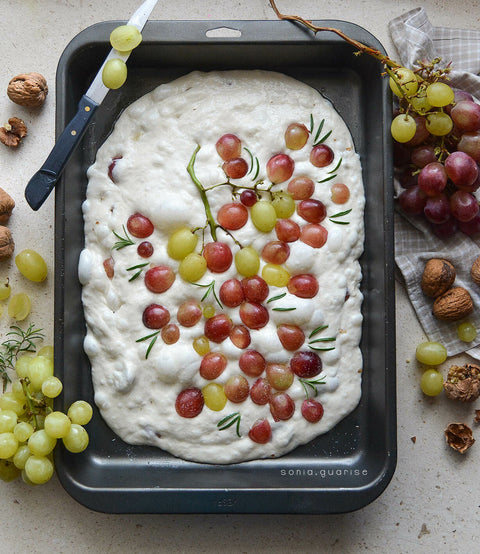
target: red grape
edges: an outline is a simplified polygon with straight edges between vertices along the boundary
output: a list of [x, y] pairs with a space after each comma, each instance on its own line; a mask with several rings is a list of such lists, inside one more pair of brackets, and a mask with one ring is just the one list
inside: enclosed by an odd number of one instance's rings
[[237, 348], [241, 349], [245, 349], [250, 345], [251, 341], [250, 332], [245, 326], [241, 325], [237, 325], [232, 328], [230, 332], [229, 337], [231, 341]]
[[418, 176], [418, 184], [423, 191], [429, 196], [435, 196], [441, 193], [444, 189], [447, 183], [448, 177], [444, 166], [438, 162], [433, 162], [428, 164], [423, 168], [421, 170]]
[[219, 290], [219, 294], [220, 300], [225, 306], [232, 308], [239, 306], [245, 299], [244, 292], [241, 282], [237, 279], [227, 279], [221, 286]]
[[261, 254], [262, 259], [268, 263], [279, 265], [283, 264], [288, 258], [290, 253], [290, 248], [287, 243], [280, 241], [269, 241], [263, 248]]
[[280, 324], [277, 329], [277, 333], [281, 343], [284, 348], [289, 351], [294, 351], [299, 349], [303, 344], [305, 340], [305, 336], [303, 330], [299, 327], [294, 325], [284, 324]]
[[469, 221], [475, 217], [479, 211], [479, 205], [474, 196], [467, 192], [463, 191], [456, 191], [450, 198], [451, 214], [458, 220], [464, 222]]
[[261, 277], [257, 275], [245, 278], [244, 278], [241, 283], [244, 293], [245, 299], [251, 302], [256, 302], [260, 303], [264, 301], [267, 297], [269, 293], [269, 287], [265, 280]]
[[234, 179], [239, 179], [243, 177], [247, 174], [248, 169], [248, 165], [246, 161], [242, 158], [234, 158], [223, 163], [222, 167], [227, 177]]
[[118, 155], [113, 157], [111, 162], [108, 167], [108, 176], [114, 184], [115, 183], [116, 183], [115, 177], [113, 174], [117, 161], [117, 160], [122, 159], [122, 155]]
[[222, 374], [225, 369], [227, 365], [227, 360], [226, 356], [222, 353], [218, 352], [208, 352], [202, 359], [200, 366], [199, 373], [204, 379], [211, 380], [218, 378]]
[[258, 378], [253, 384], [250, 389], [250, 397], [253, 402], [258, 405], [265, 405], [269, 402], [272, 392], [271, 386], [266, 378]]
[[423, 213], [424, 208], [426, 204], [427, 196], [423, 191], [418, 185], [403, 191], [399, 196], [398, 200], [400, 206], [404, 212], [410, 215], [419, 215]]
[[290, 293], [295, 295], [301, 298], [313, 298], [317, 294], [319, 287], [317, 279], [313, 275], [307, 274], [299, 274], [291, 277], [288, 283], [287, 288]]
[[393, 145], [394, 161], [394, 166], [398, 168], [399, 167], [405, 166], [409, 164], [411, 160], [411, 149], [404, 145], [395, 141]]
[[228, 316], [224, 314], [218, 314], [206, 320], [204, 328], [204, 333], [206, 337], [210, 340], [214, 342], [219, 343], [226, 339], [229, 335], [232, 327], [232, 323]]
[[239, 362], [239, 367], [244, 373], [250, 377], [257, 377], [261, 375], [265, 369], [266, 365], [266, 362], [264, 358], [258, 351], [252, 350], [247, 350], [240, 355]]
[[286, 242], [295, 242], [300, 236], [300, 227], [297, 223], [290, 219], [280, 219], [276, 221], [275, 229], [276, 233], [279, 240]]
[[268, 323], [269, 319], [269, 315], [267, 309], [263, 306], [261, 304], [249, 302], [244, 302], [240, 307], [239, 311], [240, 317], [242, 321], [248, 328], [253, 329], [259, 329], [264, 327]]
[[309, 352], [302, 351], [295, 353], [290, 362], [290, 367], [297, 377], [308, 379], [317, 376], [322, 371], [322, 362], [319, 356], [314, 352]]
[[175, 273], [170, 267], [166, 266], [156, 266], [152, 268], [145, 272], [144, 281], [146, 286], [149, 291], [156, 293], [162, 293], [169, 289], [172, 285], [175, 280]]
[[139, 213], [135, 213], [128, 218], [127, 223], [127, 229], [134, 237], [139, 238], [145, 238], [151, 235], [154, 231], [154, 227], [151, 221], [146, 217]]
[[137, 248], [137, 252], [141, 257], [146, 258], [151, 257], [154, 251], [154, 249], [152, 243], [148, 241], [144, 241], [139, 244]]
[[457, 220], [453, 217], [450, 217], [446, 222], [439, 224], [431, 224], [432, 232], [438, 237], [442, 239], [446, 239], [454, 235], [458, 228]]
[[277, 154], [271, 158], [267, 163], [266, 170], [267, 168], [267, 175], [272, 183], [279, 183], [287, 181], [292, 176], [294, 169], [294, 162], [288, 155], [284, 154]]
[[426, 126], [426, 121], [424, 117], [420, 116], [413, 116], [416, 124], [416, 129], [414, 137], [404, 144], [408, 146], [417, 146], [425, 141], [429, 138], [430, 134]]
[[225, 243], [219, 242], [206, 243], [203, 251], [203, 255], [207, 262], [208, 269], [215, 273], [224, 273], [231, 265], [233, 260], [233, 256], [229, 246]]
[[437, 161], [433, 146], [423, 145], [417, 147], [412, 151], [411, 156], [411, 162], [418, 168], [423, 168], [428, 164]]
[[291, 195], [294, 200], [304, 200], [310, 198], [314, 192], [315, 188], [314, 182], [309, 178], [304, 176], [300, 176], [293, 179], [288, 183], [287, 190]]
[[453, 107], [450, 114], [455, 126], [463, 131], [470, 132], [480, 130], [480, 105], [479, 105], [472, 101], [466, 100], [462, 100]]
[[465, 133], [461, 136], [459, 141], [457, 145], [457, 150], [464, 152], [470, 156], [478, 163], [480, 162], [480, 130], [475, 132], [469, 132]]
[[111, 256], [110, 258], [104, 260], [103, 262], [103, 266], [106, 274], [109, 279], [112, 279], [114, 276], [114, 260]]
[[451, 214], [450, 204], [448, 198], [445, 194], [441, 194], [433, 197], [428, 197], [425, 206], [424, 210], [424, 214], [428, 221], [437, 224], [444, 223], [450, 218]]
[[240, 157], [241, 153], [241, 141], [236, 135], [228, 133], [219, 138], [216, 144], [216, 148], [217, 152], [221, 158], [225, 161]]
[[342, 183], [337, 183], [331, 186], [331, 197], [332, 201], [336, 204], [344, 204], [349, 200], [350, 196], [350, 191], [348, 186]]
[[315, 199], [308, 199], [300, 202], [297, 206], [297, 213], [305, 220], [310, 223], [319, 223], [325, 219], [326, 215], [326, 208], [324, 204], [320, 201]]
[[200, 414], [204, 405], [204, 399], [201, 390], [195, 387], [182, 390], [177, 397], [175, 404], [175, 409], [180, 416], [186, 418], [194, 418]]
[[294, 379], [294, 375], [290, 367], [284, 364], [272, 363], [268, 363], [266, 369], [266, 377], [270, 385], [275, 389], [280, 391], [287, 390], [292, 384]]
[[328, 236], [328, 230], [324, 226], [311, 223], [304, 226], [301, 230], [300, 240], [306, 244], [314, 248], [320, 248], [326, 243]]
[[244, 226], [248, 219], [248, 212], [244, 205], [240, 203], [229, 203], [222, 206], [217, 213], [217, 220], [220, 225], [226, 229], [231, 230], [237, 230]]
[[295, 404], [291, 397], [287, 394], [283, 392], [279, 392], [271, 396], [270, 403], [270, 410], [273, 417], [275, 421], [286, 420], [290, 419], [292, 417], [295, 410]]
[[454, 151], [445, 160], [445, 170], [448, 176], [455, 185], [461, 185], [470, 186], [475, 182], [479, 175], [478, 165], [474, 159], [467, 154], [460, 151]]
[[404, 189], [410, 188], [418, 184], [418, 177], [417, 168], [413, 168], [410, 166], [405, 168], [397, 173], [399, 183]]
[[176, 324], [171, 323], [164, 326], [161, 332], [161, 337], [165, 344], [169, 344], [168, 345], [176, 343], [179, 339], [180, 335], [180, 330]]
[[143, 313], [142, 319], [143, 323], [147, 328], [154, 329], [159, 329], [165, 326], [170, 320], [170, 314], [168, 310], [164, 307], [160, 305], [156, 304], [151, 304], [146, 307]]
[[252, 426], [249, 431], [248, 435], [251, 440], [256, 443], [261, 444], [265, 444], [269, 442], [271, 438], [272, 434], [270, 423], [265, 419], [258, 419]]
[[467, 222], [458, 222], [458, 226], [459, 230], [468, 236], [472, 237], [480, 233], [480, 213], [476, 213], [478, 214], [471, 220]]
[[301, 411], [302, 415], [305, 419], [311, 423], [317, 423], [322, 418], [324, 411], [322, 404], [317, 401], [313, 399], [307, 399], [302, 402]]
[[185, 327], [192, 327], [198, 323], [203, 315], [202, 310], [199, 304], [196, 300], [187, 300], [180, 305], [177, 312], [177, 319], [180, 324]]
[[249, 207], [253, 206], [258, 200], [256, 193], [252, 190], [247, 189], [242, 191], [240, 195], [240, 200], [243, 205]]
[[232, 402], [236, 403], [240, 403], [246, 400], [249, 394], [249, 384], [247, 380], [244, 376], [240, 375], [234, 375], [228, 379], [224, 386], [224, 391], [227, 398]]
[[327, 166], [333, 162], [334, 156], [333, 150], [328, 146], [324, 144], [318, 144], [320, 145], [314, 146], [310, 154], [310, 162], [316, 167], [322, 168]]
[[309, 132], [304, 124], [296, 123], [291, 123], [287, 128], [284, 135], [286, 147], [292, 150], [299, 150], [304, 147], [307, 141], [309, 136]]

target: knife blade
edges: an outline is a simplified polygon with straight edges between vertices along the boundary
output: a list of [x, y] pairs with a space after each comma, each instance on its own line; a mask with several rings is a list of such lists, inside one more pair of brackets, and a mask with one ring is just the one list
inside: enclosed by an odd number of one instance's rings
[[[110, 89], [103, 84], [102, 73], [105, 65], [111, 58], [119, 58], [126, 62], [131, 52], [121, 53], [112, 48], [103, 63], [87, 91], [82, 97], [79, 102], [77, 111], [75, 115], [62, 132], [49, 155], [42, 166], [29, 181], [25, 189], [25, 198], [32, 209], [37, 210], [41, 207], [55, 186], [64, 169], [66, 164], [73, 152], [80, 142], [96, 110], [102, 102]], [[136, 26], [141, 32], [158, 0], [145, 0], [134, 13], [127, 24]]]

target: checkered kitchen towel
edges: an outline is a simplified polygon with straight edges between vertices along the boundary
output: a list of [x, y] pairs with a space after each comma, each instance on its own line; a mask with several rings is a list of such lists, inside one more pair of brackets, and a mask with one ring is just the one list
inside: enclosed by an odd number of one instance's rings
[[[419, 217], [407, 217], [398, 212], [395, 216], [395, 255], [396, 263], [404, 279], [409, 297], [424, 330], [429, 340], [439, 341], [446, 346], [450, 356], [465, 352], [480, 361], [480, 288], [470, 279], [470, 268], [474, 260], [480, 256], [480, 239], [473, 240], [459, 232], [455, 236], [443, 241], [433, 235], [424, 219]], [[452, 86], [467, 91], [480, 99], [480, 31], [455, 29], [432, 26], [423, 8], [416, 8], [389, 22], [389, 31], [399, 55], [399, 61], [407, 67], [414, 68], [419, 60], [431, 60], [437, 57], [442, 58], [442, 65], [452, 62], [453, 69], [450, 76]], [[476, 310], [468, 320], [473, 322], [479, 332], [476, 340], [469, 344], [459, 341], [456, 331], [457, 324], [439, 321], [432, 316], [431, 311], [433, 301], [425, 296], [420, 289], [420, 280], [425, 262], [432, 257], [446, 258], [455, 266], [457, 273], [455, 285], [464, 286], [471, 293]]]

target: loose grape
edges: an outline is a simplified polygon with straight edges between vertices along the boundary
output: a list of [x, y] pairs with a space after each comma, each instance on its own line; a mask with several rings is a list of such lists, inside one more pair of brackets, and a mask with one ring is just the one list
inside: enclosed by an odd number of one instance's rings
[[272, 394], [272, 390], [271, 386], [266, 378], [258, 378], [253, 384], [250, 389], [250, 397], [252, 402], [258, 405], [266, 405], [269, 401]]
[[18, 321], [22, 321], [29, 315], [31, 308], [31, 303], [30, 299], [27, 294], [23, 293], [19, 293], [11, 297], [8, 306], [8, 315]]
[[291, 294], [295, 295], [301, 298], [313, 298], [317, 294], [319, 289], [319, 285], [317, 279], [313, 275], [307, 274], [301, 274], [291, 277], [287, 286], [288, 290]]
[[268, 285], [273, 286], [279, 287], [283, 287], [287, 285], [290, 279], [290, 273], [286, 269], [279, 265], [268, 263], [262, 268], [262, 276]]
[[78, 400], [73, 403], [69, 408], [67, 414], [71, 421], [71, 422], [82, 426], [88, 424], [91, 419], [93, 414], [93, 410], [91, 405], [87, 402], [82, 400]]
[[326, 242], [328, 238], [328, 230], [324, 226], [310, 223], [302, 227], [301, 231], [300, 240], [306, 244], [314, 248], [321, 248]]
[[106, 275], [109, 279], [113, 279], [114, 275], [114, 267], [115, 263], [113, 257], [109, 257], [103, 261], [103, 267]]
[[393, 138], [397, 141], [401, 143], [405, 143], [411, 140], [415, 136], [416, 128], [416, 123], [413, 117], [409, 115], [404, 114], [400, 114], [392, 120], [391, 127], [391, 133]]
[[44, 395], [48, 398], [55, 398], [61, 394], [63, 387], [62, 383], [56, 376], [51, 376], [46, 379], [42, 384], [41, 390]]
[[48, 414], [45, 419], [44, 424], [44, 429], [47, 434], [51, 437], [57, 439], [65, 437], [68, 433], [70, 429], [71, 425], [71, 421], [69, 417], [65, 414], [59, 411], [55, 411]]
[[37, 356], [32, 358], [28, 366], [28, 371], [27, 375], [30, 381], [31, 385], [35, 391], [40, 391], [43, 383], [49, 377], [53, 376], [54, 370], [54, 366], [52, 361], [42, 356]]
[[295, 404], [291, 397], [287, 394], [283, 392], [279, 392], [271, 396], [270, 401], [270, 410], [273, 417], [275, 421], [286, 420], [290, 419], [292, 417], [295, 410]]
[[145, 272], [144, 281], [146, 286], [149, 291], [156, 293], [162, 293], [169, 289], [172, 285], [175, 280], [175, 274], [171, 268], [167, 266], [156, 266], [152, 268]]
[[296, 123], [291, 123], [287, 128], [284, 135], [286, 147], [292, 150], [299, 150], [304, 147], [308, 139], [309, 134], [308, 130], [304, 124]]
[[233, 260], [233, 256], [230, 247], [225, 243], [219, 242], [206, 243], [203, 251], [203, 255], [206, 260], [208, 269], [215, 273], [223, 273], [229, 269]]
[[429, 396], [437, 396], [443, 389], [443, 378], [441, 373], [434, 369], [428, 369], [422, 375], [420, 383], [421, 389], [423, 393]]
[[9, 279], [7, 277], [7, 279], [1, 282], [0, 283], [0, 300], [4, 300], [8, 298], [10, 296], [11, 292], [11, 287], [9, 283]]
[[400, 97], [413, 95], [417, 92], [418, 88], [418, 82], [416, 78], [415, 73], [411, 70], [402, 66], [401, 68], [396, 68], [393, 70], [395, 74], [396, 78], [390, 77], [389, 81], [389, 85], [392, 91], [396, 96]]
[[29, 450], [28, 445], [21, 445], [16, 452], [13, 457], [13, 464], [20, 470], [24, 470], [26, 462], [31, 455], [30, 448]]
[[267, 175], [271, 182], [275, 184], [287, 181], [289, 179], [290, 179], [293, 173], [295, 165], [294, 161], [288, 155], [284, 154], [278, 154], [269, 159], [266, 166]]
[[140, 257], [144, 258], [148, 258], [152, 256], [154, 251], [154, 248], [151, 242], [147, 241], [142, 241], [137, 247], [137, 252]]
[[53, 474], [54, 468], [52, 462], [46, 457], [33, 455], [26, 460], [25, 467], [25, 471], [26, 475], [31, 482], [35, 484], [44, 484], [50, 480]]
[[322, 362], [319, 356], [314, 352], [307, 352], [301, 351], [296, 353], [295, 353], [290, 362], [290, 366], [294, 374], [301, 378], [311, 378], [317, 376], [322, 371]]
[[292, 385], [294, 378], [294, 374], [291, 369], [287, 365], [275, 363], [268, 363], [266, 369], [266, 376], [269, 383], [273, 388], [279, 391], [287, 390]]
[[18, 448], [18, 441], [12, 432], [5, 432], [0, 434], [0, 459], [6, 459], [10, 458], [14, 455]]
[[244, 205], [237, 202], [233, 202], [221, 206], [217, 214], [217, 220], [220, 225], [226, 229], [231, 230], [237, 230], [243, 227], [246, 223], [248, 219], [248, 211]]
[[72, 423], [68, 432], [67, 435], [62, 438], [62, 442], [67, 450], [73, 453], [78, 453], [84, 451], [87, 447], [89, 443], [89, 437], [87, 431], [80, 425]]
[[426, 127], [429, 133], [436, 136], [443, 136], [448, 134], [452, 130], [453, 126], [452, 120], [449, 115], [443, 112], [429, 112], [426, 117]]
[[416, 349], [416, 359], [421, 363], [428, 365], [438, 365], [442, 363], [446, 360], [447, 356], [447, 351], [445, 347], [441, 344], [437, 342], [431, 341], [427, 341], [429, 342], [424, 342], [418, 345]]
[[232, 134], [224, 134], [216, 143], [216, 148], [217, 152], [221, 158], [225, 161], [240, 157], [241, 153], [241, 141], [236, 135]]
[[242, 158], [234, 158], [223, 163], [222, 167], [225, 173], [229, 178], [234, 179], [239, 179], [243, 177], [247, 174], [248, 169], [248, 165], [246, 161]]
[[320, 201], [315, 199], [307, 199], [299, 202], [297, 206], [297, 214], [308, 222], [317, 224], [324, 220], [326, 216], [326, 208], [324, 204]]
[[466, 342], [471, 342], [475, 339], [477, 335], [477, 331], [475, 327], [472, 323], [468, 322], [463, 322], [458, 326], [457, 331], [458, 336], [461, 341]]
[[347, 185], [341, 183], [337, 183], [331, 186], [331, 197], [332, 201], [336, 204], [344, 204], [349, 200], [350, 196], [350, 191]]
[[243, 288], [241, 282], [237, 279], [227, 279], [221, 286], [219, 290], [219, 296], [222, 304], [228, 307], [233, 308], [238, 306], [245, 300]]
[[260, 444], [264, 444], [268, 443], [271, 439], [272, 433], [270, 423], [265, 419], [258, 419], [252, 426], [249, 431], [248, 435], [251, 440], [256, 443]]
[[56, 438], [52, 437], [45, 432], [44, 428], [33, 433], [28, 440], [28, 446], [32, 454], [39, 456], [46, 456], [52, 452], [56, 444]]
[[324, 409], [321, 403], [313, 399], [307, 399], [302, 402], [301, 411], [302, 415], [305, 419], [311, 423], [317, 423], [323, 417]]
[[289, 351], [294, 351], [299, 349], [303, 344], [305, 340], [305, 336], [304, 333], [300, 327], [294, 325], [282, 324], [277, 329], [277, 333], [281, 343], [284, 348]]
[[204, 405], [204, 398], [201, 390], [197, 388], [191, 388], [182, 390], [177, 397], [175, 404], [175, 408], [179, 416], [186, 418], [194, 418], [200, 414]]
[[175, 343], [179, 340], [180, 336], [180, 330], [176, 324], [170, 323], [163, 328], [161, 332], [161, 337], [165, 344], [170, 345]]
[[18, 442], [22, 443], [27, 441], [33, 433], [34, 429], [30, 423], [22, 421], [18, 423], [14, 426], [13, 433]]
[[205, 273], [207, 269], [207, 262], [205, 258], [201, 255], [195, 252], [192, 252], [185, 257], [180, 263], [178, 271], [180, 276], [185, 280], [191, 282], [195, 282], [202, 278]]
[[112, 182], [117, 183], [115, 174], [116, 173], [115, 168], [119, 159], [123, 159], [121, 155], [117, 156], [114, 156], [111, 161], [111, 162], [108, 167], [108, 176]]
[[235, 257], [235, 265], [237, 270], [239, 274], [246, 277], [250, 277], [254, 275], [258, 272], [260, 265], [260, 261], [259, 256], [257, 252], [254, 248], [250, 247], [245, 247], [236, 252]]
[[207, 304], [209, 305], [204, 306], [203, 311], [203, 316], [207, 319], [208, 319], [212, 318], [215, 314], [215, 306], [211, 304]]
[[156, 304], [151, 304], [144, 309], [142, 317], [143, 324], [150, 329], [160, 329], [166, 325], [170, 320], [170, 314], [168, 310], [164, 307], [160, 305]]
[[268, 310], [263, 306], [261, 304], [249, 302], [245, 302], [240, 306], [239, 313], [240, 317], [243, 323], [250, 329], [259, 329], [264, 327], [268, 323], [269, 317]]
[[277, 218], [289, 218], [295, 211], [295, 201], [289, 193], [281, 192], [277, 192], [274, 196], [272, 203], [276, 213]]
[[279, 240], [285, 242], [295, 242], [300, 236], [300, 228], [298, 224], [290, 219], [281, 219], [276, 222], [275, 227], [275, 231]]
[[223, 314], [219, 314], [205, 321], [204, 332], [206, 338], [214, 342], [219, 343], [226, 339], [229, 335], [232, 327], [232, 323], [230, 319], [227, 315]]
[[271, 203], [267, 201], [262, 200], [257, 202], [252, 206], [250, 214], [252, 222], [257, 229], [262, 232], [267, 233], [271, 231], [275, 226], [277, 219], [275, 209]]
[[269, 289], [268, 285], [264, 279], [258, 275], [254, 275], [254, 276], [243, 279], [241, 283], [242, 288], [244, 293], [245, 299], [251, 302], [256, 302], [260, 303], [264, 301], [267, 297], [269, 293]]
[[227, 402], [227, 398], [224, 391], [222, 386], [216, 383], [208, 383], [202, 390], [205, 406], [211, 410], [216, 411], [221, 411], [225, 406]]
[[17, 423], [17, 415], [14, 411], [10, 410], [5, 410], [1, 409], [0, 412], [0, 433], [13, 432], [14, 429]]
[[327, 166], [331, 164], [334, 158], [334, 154], [332, 149], [328, 145], [322, 144], [318, 144], [320, 145], [314, 146], [310, 154], [310, 162], [316, 167], [322, 168]]
[[210, 380], [217, 379], [223, 372], [227, 366], [227, 360], [226, 356], [222, 353], [218, 352], [209, 352], [204, 356], [200, 365], [199, 372], [201, 376], [205, 379]]
[[194, 339], [193, 343], [193, 347], [194, 349], [200, 356], [204, 356], [206, 354], [210, 351], [210, 347], [208, 339], [204, 336]]
[[249, 394], [249, 384], [247, 380], [244, 376], [240, 375], [234, 375], [228, 379], [224, 386], [224, 392], [226, 396], [231, 402], [238, 403], [245, 401]]
[[15, 256], [15, 263], [20, 272], [28, 279], [35, 282], [41, 282], [46, 279], [48, 270], [45, 261], [40, 254], [31, 249], [25, 249]]
[[429, 85], [426, 89], [426, 95], [429, 102], [431, 106], [438, 107], [442, 107], [446, 106], [454, 101], [454, 92], [450, 86], [444, 83], [436, 82]]
[[248, 347], [251, 342], [251, 338], [249, 330], [245, 326], [241, 325], [237, 325], [232, 328], [230, 332], [229, 337], [231, 341], [236, 347], [240, 349], [244, 349]]
[[309, 178], [304, 176], [300, 176], [293, 179], [288, 183], [287, 190], [292, 196], [293, 200], [304, 200], [310, 198], [314, 192], [315, 188], [315, 183]]
[[184, 226], [173, 233], [169, 238], [167, 245], [167, 252], [170, 257], [176, 260], [181, 260], [194, 251], [198, 241], [198, 236], [189, 229]]
[[102, 73], [102, 79], [103, 83], [107, 88], [112, 89], [117, 89], [121, 87], [125, 82], [127, 77], [127, 67], [124, 61], [118, 58], [112, 58], [105, 63]]
[[239, 366], [242, 371], [248, 376], [253, 377], [258, 377], [262, 374], [266, 367], [266, 362], [264, 357], [258, 351], [254, 350], [247, 350], [240, 355], [239, 362]]
[[199, 304], [196, 300], [187, 300], [180, 305], [177, 312], [177, 319], [180, 324], [185, 327], [192, 327], [198, 323], [202, 316], [202, 311]]
[[116, 50], [120, 52], [129, 52], [138, 46], [142, 40], [142, 36], [138, 28], [133, 25], [122, 25], [115, 28], [110, 35], [110, 45]]

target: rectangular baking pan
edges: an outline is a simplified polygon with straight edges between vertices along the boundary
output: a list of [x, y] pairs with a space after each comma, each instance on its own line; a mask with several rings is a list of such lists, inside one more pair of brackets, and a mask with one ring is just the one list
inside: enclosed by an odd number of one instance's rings
[[[127, 445], [105, 425], [97, 409], [89, 426], [90, 446], [81, 454], [72, 454], [58, 447], [56, 461], [59, 478], [70, 495], [89, 508], [102, 512], [137, 513], [298, 513], [311, 514], [348, 512], [366, 505], [380, 495], [392, 477], [396, 462], [395, 330], [393, 263], [393, 218], [391, 142], [389, 136], [390, 96], [378, 62], [368, 55], [355, 56], [355, 49], [331, 33], [314, 36], [303, 28], [287, 21], [151, 21], [145, 26], [143, 42], [128, 60], [129, 74], [126, 84], [119, 90], [110, 92], [98, 111], [81, 144], [69, 162], [56, 191], [55, 368], [64, 385], [64, 393], [57, 405], [63, 410], [80, 397], [94, 403], [89, 361], [82, 349], [85, 329], [77, 267], [84, 240], [81, 206], [87, 186], [86, 171], [121, 111], [131, 102], [157, 86], [194, 70], [262, 69], [279, 71], [312, 85], [331, 100], [348, 125], [361, 158], [366, 192], [365, 231], [365, 251], [361, 259], [364, 322], [361, 346], [364, 360], [362, 399], [357, 409], [328, 433], [278, 459], [259, 460], [230, 465], [209, 465], [180, 460], [156, 448]], [[109, 33], [122, 22], [114, 21], [96, 24], [77, 35], [62, 54], [57, 73], [56, 137], [75, 113], [78, 102], [109, 50]], [[315, 23], [339, 28], [353, 38], [383, 52], [381, 44], [363, 28], [343, 21], [320, 21]], [[235, 30], [234, 36], [219, 37], [219, 28]]]

